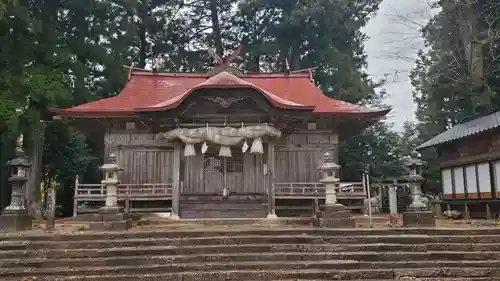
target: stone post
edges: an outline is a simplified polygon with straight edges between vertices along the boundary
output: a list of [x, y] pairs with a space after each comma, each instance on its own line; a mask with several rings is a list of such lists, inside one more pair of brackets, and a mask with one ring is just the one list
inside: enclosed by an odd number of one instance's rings
[[398, 221], [398, 211], [397, 204], [398, 199], [397, 194], [397, 187], [398, 189], [397, 181], [394, 181], [393, 184], [392, 184], [387, 187], [388, 189], [389, 208], [390, 212], [390, 223], [394, 226], [396, 226]]
[[337, 175], [340, 166], [335, 163], [331, 152], [326, 152], [324, 155], [324, 162], [319, 168], [322, 173], [322, 179], [320, 180], [325, 186], [325, 203], [322, 218], [321, 225], [330, 228], [355, 228], [355, 221], [349, 210], [348, 210], [341, 204], [337, 202], [336, 190], [338, 186], [339, 179]]
[[420, 159], [420, 155], [418, 152], [414, 151], [406, 158], [404, 163], [410, 174], [404, 177], [411, 186], [411, 191], [412, 203], [408, 207], [407, 211], [403, 213], [403, 225], [406, 227], [435, 227], [435, 222], [434, 213], [428, 209], [427, 205], [422, 200], [422, 194], [421, 185], [425, 179], [422, 176], [422, 169], [425, 163]]
[[109, 157], [108, 161], [109, 162], [100, 167], [103, 174], [103, 180], [101, 181], [106, 191], [106, 197], [105, 206], [101, 207], [94, 223], [91, 224], [91, 230], [126, 230], [131, 227], [131, 223], [128, 218], [128, 214], [124, 214], [123, 208], [118, 205], [117, 194], [117, 190], [119, 182], [118, 177], [118, 173], [123, 170], [116, 164], [116, 155], [112, 153]]
[[55, 186], [48, 186], [47, 194], [47, 198], [45, 198], [46, 202], [47, 202], [46, 209], [46, 231], [48, 232], [52, 232], [55, 228], [55, 220], [56, 200], [56, 190]]
[[0, 230], [5, 231], [15, 231], [28, 230], [32, 229], [32, 216], [29, 214], [24, 205], [24, 187], [28, 179], [28, 171], [31, 166], [31, 162], [27, 158], [21, 147], [18, 147], [15, 158], [7, 162], [10, 172], [10, 176], [8, 180], [12, 186], [11, 200], [9, 205], [2, 212], [0, 216]]

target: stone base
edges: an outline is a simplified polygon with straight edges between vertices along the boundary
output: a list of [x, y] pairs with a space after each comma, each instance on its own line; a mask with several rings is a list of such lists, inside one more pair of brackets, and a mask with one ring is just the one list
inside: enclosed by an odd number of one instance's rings
[[125, 221], [107, 221], [95, 222], [91, 223], [90, 228], [90, 230], [95, 231], [124, 231], [130, 229], [132, 226], [132, 222], [128, 220], [123, 220]]
[[33, 217], [27, 213], [5, 213], [0, 215], [0, 231], [17, 231], [32, 230], [32, 227]]
[[[321, 214], [321, 218], [320, 223], [321, 227], [332, 228], [355, 228], [355, 221], [350, 211], [346, 209], [343, 205], [339, 204], [332, 205], [323, 205], [323, 211]], [[316, 221], [315, 225], [319, 224]]]
[[131, 220], [129, 219], [129, 215], [123, 213], [123, 208], [118, 206], [116, 207], [108, 207], [106, 206], [99, 209], [99, 213], [95, 215], [94, 222], [90, 224], [90, 229], [94, 231], [122, 231], [127, 230], [131, 228], [132, 224]]
[[268, 213], [266, 217], [268, 219], [276, 219], [279, 217], [274, 213]]
[[98, 213], [101, 214], [119, 214], [124, 212], [124, 208], [120, 206], [114, 206], [112, 207], [106, 206], [99, 208]]
[[406, 227], [434, 227], [436, 226], [435, 222], [434, 213], [431, 211], [414, 210], [410, 210], [408, 211], [403, 213], [403, 226]]

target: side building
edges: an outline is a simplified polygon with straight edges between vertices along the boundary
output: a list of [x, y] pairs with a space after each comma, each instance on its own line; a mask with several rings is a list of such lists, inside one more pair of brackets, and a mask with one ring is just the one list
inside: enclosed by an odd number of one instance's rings
[[473, 217], [483, 218], [488, 217], [497, 217], [500, 213], [500, 111], [483, 116], [461, 123], [427, 141], [418, 147], [419, 151], [433, 147], [438, 150], [438, 159], [440, 164], [443, 201], [448, 209], [457, 210]]

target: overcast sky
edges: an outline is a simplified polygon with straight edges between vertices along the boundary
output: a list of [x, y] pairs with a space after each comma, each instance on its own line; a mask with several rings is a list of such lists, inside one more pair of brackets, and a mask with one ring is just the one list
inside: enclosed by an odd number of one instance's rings
[[417, 51], [422, 48], [424, 43], [420, 36], [419, 30], [423, 27], [432, 15], [428, 0], [383, 0], [376, 15], [368, 24], [364, 31], [370, 38], [365, 45], [368, 56], [368, 72], [376, 81], [386, 77], [387, 83], [384, 87], [388, 93], [387, 103], [393, 107], [393, 111], [390, 113], [389, 120], [395, 123], [395, 129], [400, 130], [403, 123], [407, 120], [415, 120], [414, 113], [415, 108], [412, 98], [412, 92], [413, 88], [408, 77], [409, 73], [414, 66]]

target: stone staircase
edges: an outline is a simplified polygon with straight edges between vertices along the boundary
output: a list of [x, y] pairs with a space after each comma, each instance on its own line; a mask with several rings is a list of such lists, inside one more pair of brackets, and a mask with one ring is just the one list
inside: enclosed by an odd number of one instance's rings
[[467, 281], [500, 280], [500, 229], [493, 228], [485, 229], [357, 229], [347, 230], [271, 227], [249, 227], [220, 229], [135, 231], [120, 233], [86, 233], [66, 235], [0, 235], [0, 281], [38, 280], [135, 281], [141, 280], [161, 281], [284, 280], [378, 280]]

